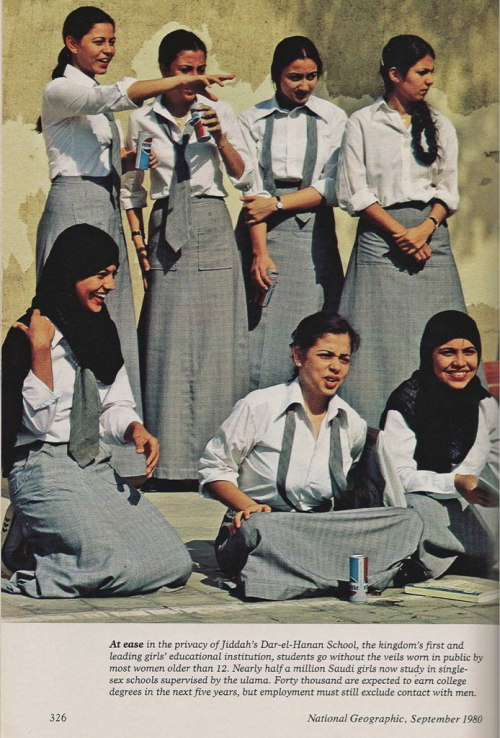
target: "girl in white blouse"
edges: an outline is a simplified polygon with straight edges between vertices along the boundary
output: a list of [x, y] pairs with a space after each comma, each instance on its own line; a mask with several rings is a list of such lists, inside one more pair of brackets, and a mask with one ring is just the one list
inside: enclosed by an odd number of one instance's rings
[[[288, 380], [293, 370], [291, 360], [285, 360], [292, 331], [302, 318], [321, 309], [336, 311], [344, 278], [337, 246], [333, 213], [338, 154], [346, 119], [345, 113], [334, 104], [312, 95], [323, 70], [322, 60], [313, 42], [301, 35], [282, 39], [276, 47], [271, 67], [271, 76], [276, 88], [275, 96], [248, 109], [240, 117], [243, 134], [254, 160], [254, 181], [246, 197], [237, 231], [247, 289], [250, 337], [250, 389], [264, 388]], [[278, 271], [279, 278], [270, 303], [263, 309], [259, 299], [272, 282], [267, 270]]]
[[[151, 173], [151, 194], [154, 204], [150, 218], [147, 248], [145, 244], [142, 210], [146, 205], [146, 191], [142, 188], [143, 172], [136, 171], [123, 177], [122, 197], [147, 286], [139, 326], [139, 337], [145, 420], [160, 439], [161, 453], [155, 477], [162, 479], [195, 479], [199, 455], [235, 402], [248, 391], [248, 353], [243, 279], [231, 221], [224, 199], [227, 194], [223, 182], [224, 168], [235, 186], [244, 189], [251, 180], [251, 165], [236, 118], [228, 102], [212, 102], [197, 93], [192, 84], [186, 84], [159, 97], [131, 115], [128, 142], [134, 148], [140, 129], [151, 135], [159, 164]], [[195, 79], [205, 73], [207, 57], [204, 41], [186, 30], [178, 30], [164, 36], [159, 49], [160, 70], [166, 80]], [[211, 135], [209, 141], [199, 141], [190, 120], [190, 109], [195, 103], [201, 110], [204, 125]]]
[[454, 569], [476, 574], [485, 574], [492, 562], [495, 544], [495, 532], [498, 528], [497, 511], [487, 509], [498, 505], [499, 453], [498, 405], [476, 375], [481, 356], [481, 340], [476, 324], [469, 316], [457, 311], [444, 311], [431, 318], [425, 328], [420, 347], [420, 367], [390, 395], [382, 419], [384, 453], [388, 454], [404, 488], [407, 504], [418, 511], [424, 522], [424, 533], [419, 545], [419, 558], [433, 577], [441, 576], [454, 563]]
[[[36, 257], [38, 276], [57, 236], [64, 229], [77, 223], [90, 223], [108, 232], [119, 246], [122, 266], [119, 285], [109, 302], [110, 314], [116, 322], [134, 395], [139, 408], [141, 404], [135, 315], [127, 252], [119, 209], [119, 188], [122, 165], [120, 135], [112, 113], [140, 106], [145, 99], [178, 87], [186, 82], [184, 77], [143, 81], [127, 78], [110, 86], [100, 86], [94, 77], [106, 74], [115, 53], [115, 23], [107, 13], [95, 7], [81, 7], [71, 12], [65, 20], [62, 33], [64, 44], [50, 82], [44, 90], [38, 130], [43, 131], [49, 160], [51, 188], [37, 232]], [[120, 463], [124, 475], [139, 475], [144, 469], [133, 454], [126, 454]], [[202, 89], [211, 82], [222, 83], [219, 77], [207, 78], [204, 74], [188, 81]]]
[[416, 36], [403, 35], [392, 38], [383, 50], [380, 69], [386, 93], [371, 105], [354, 113], [348, 121], [341, 149], [337, 187], [338, 204], [353, 216], [360, 215], [357, 237], [349, 265], [339, 310], [353, 323], [363, 336], [363, 344], [343, 392], [344, 396], [371, 425], [377, 426], [386, 398], [417, 362], [418, 339], [427, 320], [440, 309], [451, 308], [466, 311], [458, 274], [450, 248], [447, 219], [458, 207], [456, 134], [450, 121], [427, 104], [425, 99], [434, 81], [434, 51], [428, 43]]

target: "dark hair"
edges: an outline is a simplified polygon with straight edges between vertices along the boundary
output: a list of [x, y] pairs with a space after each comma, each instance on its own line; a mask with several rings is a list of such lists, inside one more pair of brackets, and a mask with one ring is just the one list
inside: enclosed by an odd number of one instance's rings
[[206, 46], [202, 40], [192, 32], [183, 29], [179, 29], [168, 34], [161, 41], [158, 54], [158, 63], [168, 69], [179, 53], [186, 50], [195, 51], [200, 51], [206, 54], [207, 52]]
[[279, 90], [279, 83], [282, 72], [289, 64], [298, 59], [310, 59], [316, 63], [319, 77], [323, 74], [323, 63], [315, 45], [309, 38], [302, 36], [292, 36], [281, 40], [278, 44], [275, 49], [271, 66], [271, 77], [274, 84]]
[[[91, 30], [94, 25], [101, 23], [110, 23], [115, 29], [115, 22], [106, 12], [98, 8], [91, 6], [83, 6], [71, 12], [66, 18], [63, 25], [62, 34], [64, 45], [58, 56], [58, 62], [51, 75], [52, 80], [64, 76], [64, 72], [66, 65], [71, 63], [72, 55], [65, 43], [68, 36], [71, 36], [77, 40], [81, 40]], [[39, 117], [36, 126], [36, 132], [42, 133], [41, 117]]]
[[[349, 335], [351, 353], [356, 352], [359, 348], [361, 340], [359, 335], [352, 327], [348, 321], [339, 314], [325, 311], [321, 311], [308, 316], [302, 320], [292, 334], [291, 348], [295, 347], [304, 352], [316, 344], [319, 339], [326, 334], [340, 335], [345, 334]], [[296, 366], [293, 378], [298, 375], [298, 369]]]
[[[414, 35], [399, 35], [391, 39], [383, 49], [380, 66], [380, 71], [385, 87], [386, 93], [390, 93], [394, 85], [389, 76], [390, 69], [396, 67], [400, 74], [405, 78], [410, 68], [416, 64], [423, 58], [428, 55], [435, 59], [435, 53], [431, 45], [421, 38]], [[412, 140], [414, 152], [418, 161], [428, 166], [434, 163], [438, 157], [438, 145], [436, 125], [428, 104], [423, 100], [414, 104], [412, 108]], [[424, 132], [428, 148], [427, 152], [423, 149], [421, 141], [422, 132]]]

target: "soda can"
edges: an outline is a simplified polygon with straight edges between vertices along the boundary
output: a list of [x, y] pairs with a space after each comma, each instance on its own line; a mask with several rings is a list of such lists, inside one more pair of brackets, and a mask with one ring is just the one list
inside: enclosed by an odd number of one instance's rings
[[149, 169], [150, 163], [150, 156], [153, 138], [151, 135], [143, 131], [139, 131], [137, 143], [137, 151], [135, 164], [135, 168], [141, 170], [145, 170]]
[[191, 107], [191, 117], [190, 122], [194, 129], [198, 142], [205, 142], [209, 141], [211, 137], [209, 132], [205, 128], [201, 114], [199, 110], [200, 104], [196, 104]]
[[277, 283], [279, 274], [277, 270], [267, 269], [266, 272], [272, 283], [267, 290], [258, 289], [255, 296], [254, 301], [256, 304], [262, 307], [267, 307], [270, 302], [273, 293]]
[[361, 555], [353, 555], [349, 557], [349, 601], [353, 603], [367, 603], [367, 593], [368, 557]]

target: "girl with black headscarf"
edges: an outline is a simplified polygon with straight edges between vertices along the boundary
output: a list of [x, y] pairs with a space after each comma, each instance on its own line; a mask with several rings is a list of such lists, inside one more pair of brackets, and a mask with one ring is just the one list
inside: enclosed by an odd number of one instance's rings
[[426, 325], [420, 345], [420, 368], [391, 394], [381, 420], [384, 436], [384, 447], [393, 461], [405, 490], [407, 503], [418, 511], [425, 525], [418, 556], [433, 577], [442, 576], [455, 561], [454, 570], [466, 573], [486, 573], [493, 560], [497, 512], [487, 509], [498, 505], [498, 496], [491, 489], [498, 490], [499, 449], [498, 406], [476, 375], [482, 352], [480, 335], [474, 320], [462, 312], [450, 310], [435, 314]]
[[[109, 463], [111, 454], [107, 444], [134, 444], [137, 452], [146, 455], [147, 476], [151, 476], [158, 460], [158, 442], [144, 427], [137, 413], [124, 364], [117, 331], [104, 303], [113, 286], [119, 263], [117, 244], [107, 233], [91, 225], [83, 224], [69, 227], [59, 235], [45, 265], [30, 310], [10, 329], [3, 347], [3, 415], [2, 460], [4, 476], [8, 476], [12, 509], [6, 517], [13, 521], [2, 552], [2, 569], [12, 575], [2, 590], [34, 597], [66, 597], [129, 594], [186, 582], [191, 570], [190, 558], [181, 541], [157, 509], [118, 476]], [[18, 555], [21, 548], [30, 555]]]

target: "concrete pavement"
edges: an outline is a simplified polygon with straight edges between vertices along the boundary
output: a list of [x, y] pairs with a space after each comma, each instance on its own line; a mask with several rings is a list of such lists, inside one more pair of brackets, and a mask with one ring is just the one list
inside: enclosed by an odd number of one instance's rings
[[[148, 493], [147, 497], [157, 506], [175, 528], [187, 546], [194, 562], [193, 574], [184, 590], [173, 593], [160, 592], [124, 598], [89, 598], [65, 600], [35, 600], [25, 597], [2, 594], [2, 619], [6, 622], [160, 622], [223, 623], [376, 623], [489, 624], [498, 623], [498, 605], [478, 605], [441, 599], [423, 598], [403, 594], [401, 589], [388, 589], [380, 597], [369, 597], [366, 605], [354, 605], [331, 596], [281, 602], [242, 602], [224, 584], [224, 578], [217, 566], [213, 552], [213, 540], [218, 530], [224, 507], [216, 502], [202, 498], [195, 492], [161, 493]], [[2, 497], [2, 517], [9, 501]]]

